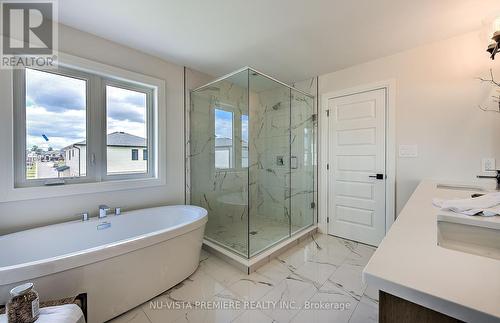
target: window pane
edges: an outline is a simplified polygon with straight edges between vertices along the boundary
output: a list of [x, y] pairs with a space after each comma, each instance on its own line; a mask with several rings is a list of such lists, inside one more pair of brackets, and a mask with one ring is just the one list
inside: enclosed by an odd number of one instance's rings
[[215, 109], [215, 168], [232, 168], [233, 144], [233, 113], [231, 112], [219, 109]]
[[132, 149], [132, 160], [136, 161], [137, 159], [138, 161], [138, 150], [136, 149]]
[[108, 85], [106, 89], [107, 131], [107, 175], [121, 174], [148, 173], [148, 164], [146, 160], [138, 158], [138, 151], [147, 148], [147, 97], [146, 93], [130, 90]]
[[248, 130], [248, 115], [242, 115], [241, 118], [241, 135], [242, 141], [241, 150], [242, 148], [241, 157], [241, 167], [248, 167]]
[[86, 175], [86, 81], [84, 80], [26, 68], [26, 179], [46, 179], [62, 177], [77, 177]]

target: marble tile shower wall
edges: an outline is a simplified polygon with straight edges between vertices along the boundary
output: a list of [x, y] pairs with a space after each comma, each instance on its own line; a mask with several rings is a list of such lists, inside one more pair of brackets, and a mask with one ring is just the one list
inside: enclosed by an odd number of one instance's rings
[[[290, 94], [290, 89], [282, 87], [270, 90], [259, 92], [255, 99], [250, 96], [250, 112], [255, 111], [252, 129], [254, 136], [251, 135], [252, 146], [257, 164], [252, 165], [251, 174], [257, 179], [256, 192], [258, 198], [254, 203], [258, 201], [256, 214], [286, 222], [290, 218], [292, 227], [301, 228], [312, 224], [314, 212], [310, 205], [314, 200], [314, 167], [315, 163], [314, 154], [314, 103], [313, 99], [294, 91]], [[283, 157], [284, 165], [279, 165], [277, 159]], [[290, 156], [296, 159], [291, 163]]]
[[[252, 201], [256, 207], [256, 212], [250, 215], [262, 216], [275, 219], [288, 225], [290, 212], [288, 202], [290, 175], [289, 171], [290, 129], [290, 89], [281, 86], [270, 90], [263, 91], [251, 96], [250, 105], [251, 116], [255, 117], [251, 122], [250, 141], [252, 145], [250, 154], [252, 162], [250, 169], [251, 178], [256, 180], [256, 200]], [[282, 158], [283, 165], [279, 164], [278, 158]]]

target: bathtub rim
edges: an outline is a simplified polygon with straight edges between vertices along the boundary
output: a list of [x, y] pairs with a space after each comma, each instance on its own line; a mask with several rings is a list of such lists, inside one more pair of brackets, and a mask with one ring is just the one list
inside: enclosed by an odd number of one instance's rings
[[[189, 221], [176, 225], [129, 238], [115, 241], [114, 242], [65, 254], [33, 261], [8, 266], [0, 267], [0, 285], [6, 285], [24, 281], [52, 274], [98, 262], [163, 242], [188, 233], [197, 229], [206, 224], [208, 220], [207, 216], [208, 212], [204, 208], [188, 205], [169, 205], [135, 210], [122, 213], [119, 217], [126, 216], [132, 216], [140, 211], [144, 211], [165, 208], [183, 208], [201, 211], [198, 217]], [[19, 235], [34, 230], [39, 230], [46, 227], [61, 226], [65, 226], [75, 224], [80, 221], [76, 220], [21, 231], [2, 236], [1, 238], [14, 235]], [[112, 219], [113, 217], [102, 219], [93, 218], [90, 220], [96, 223]]]

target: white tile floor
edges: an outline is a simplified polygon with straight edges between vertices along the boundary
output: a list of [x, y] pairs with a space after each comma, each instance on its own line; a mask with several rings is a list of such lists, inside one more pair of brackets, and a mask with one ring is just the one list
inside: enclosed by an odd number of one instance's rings
[[[115, 323], [133, 323], [228, 322], [245, 323], [256, 322], [260, 323], [273, 322], [363, 322], [378, 322], [378, 291], [362, 283], [361, 273], [375, 249], [367, 246], [327, 235], [317, 234], [312, 238], [289, 250], [251, 275], [244, 274], [218, 258], [203, 251], [198, 270], [186, 280], [163, 294], [111, 321]], [[227, 306], [219, 309], [203, 309], [202, 306]], [[175, 303], [179, 308], [169, 309]], [[258, 308], [248, 308], [252, 305]], [[306, 305], [314, 308], [308, 309]]]

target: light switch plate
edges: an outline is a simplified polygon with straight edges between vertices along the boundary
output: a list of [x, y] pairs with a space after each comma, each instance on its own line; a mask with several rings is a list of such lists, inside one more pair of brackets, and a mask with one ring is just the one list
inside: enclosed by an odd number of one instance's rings
[[399, 157], [402, 158], [414, 158], [418, 157], [418, 146], [416, 145], [400, 145], [399, 148]]
[[495, 158], [483, 158], [482, 161], [482, 171], [484, 172], [491, 171], [495, 171], [496, 169], [496, 162]]

